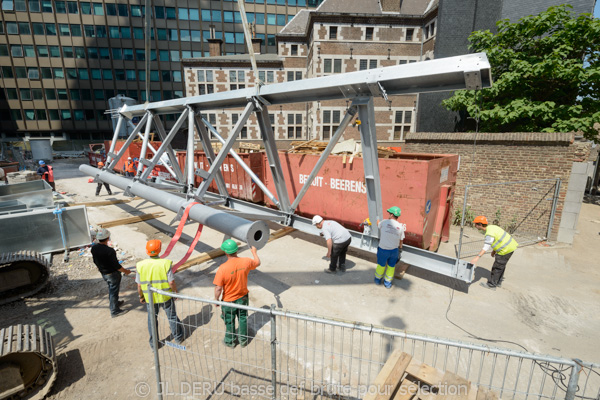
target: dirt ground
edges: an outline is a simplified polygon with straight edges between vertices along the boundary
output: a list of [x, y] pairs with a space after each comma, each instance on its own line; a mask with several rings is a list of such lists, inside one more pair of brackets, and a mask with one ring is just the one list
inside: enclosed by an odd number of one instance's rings
[[[533, 352], [600, 362], [598, 335], [600, 329], [600, 245], [600, 207], [596, 198], [582, 206], [577, 235], [573, 245], [556, 244], [536, 245], [519, 249], [509, 264], [504, 285], [498, 291], [490, 291], [478, 285], [488, 277], [493, 258], [484, 256], [475, 270], [475, 279], [467, 293], [459, 291], [453, 293], [444, 283], [410, 272], [389, 291], [373, 285], [374, 256], [351, 250], [348, 259], [348, 272], [340, 277], [323, 274], [326, 263], [322, 258], [327, 251], [322, 240], [297, 232], [272, 242], [259, 252], [263, 265], [249, 277], [250, 301], [254, 307], [267, 307], [272, 304], [291, 310], [323, 316], [369, 323], [462, 341], [486, 343], [470, 335], [518, 342]], [[155, 386], [154, 360], [148, 344], [147, 318], [145, 308], [138, 300], [135, 283], [131, 277], [122, 277], [121, 296], [129, 313], [117, 318], [110, 318], [106, 285], [93, 263], [87, 249], [70, 251], [68, 262], [63, 260], [63, 254], [54, 254], [50, 282], [46, 289], [32, 297], [0, 307], [0, 328], [21, 322], [42, 325], [52, 333], [58, 354], [59, 374], [49, 399], [120, 399], [137, 398], [136, 387], [142, 381]], [[148, 239], [161, 239], [165, 246], [175, 230], [171, 223], [174, 214], [142, 200], [122, 204], [87, 208], [89, 221], [91, 225], [139, 214], [164, 211], [166, 216], [154, 220], [110, 228], [113, 243], [125, 267], [133, 267], [136, 261], [145, 257], [144, 245]], [[76, 202], [126, 198], [120, 189], [114, 187], [112, 197], [103, 190], [100, 197], [94, 197], [95, 186], [77, 168], [85, 159], [54, 161], [57, 190], [69, 201]], [[212, 278], [222, 259], [217, 259], [193, 267], [175, 276], [181, 293], [212, 299]], [[192, 257], [218, 247], [223, 238], [222, 234], [206, 227]], [[170, 258], [177, 261], [186, 251], [196, 228], [187, 225], [181, 243], [175, 246]], [[459, 230], [453, 228], [450, 242], [442, 245], [439, 252], [453, 256]], [[499, 347], [518, 348], [503, 343]], [[452, 293], [452, 306], [447, 314]]]

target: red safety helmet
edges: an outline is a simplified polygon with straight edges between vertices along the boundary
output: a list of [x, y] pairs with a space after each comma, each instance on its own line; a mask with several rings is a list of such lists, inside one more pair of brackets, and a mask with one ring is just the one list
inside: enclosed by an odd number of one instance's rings
[[146, 249], [147, 254], [151, 256], [158, 256], [161, 250], [161, 241], [156, 239], [155, 240], [151, 240], [147, 242]]
[[478, 224], [488, 225], [488, 221], [486, 217], [484, 216], [477, 216], [473, 221], [474, 224], [480, 223]]

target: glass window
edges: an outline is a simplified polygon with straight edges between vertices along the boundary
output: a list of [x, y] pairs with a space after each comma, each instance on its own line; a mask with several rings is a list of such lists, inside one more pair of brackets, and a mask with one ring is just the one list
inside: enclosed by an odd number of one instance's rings
[[113, 60], [122, 60], [122, 49], [120, 48], [111, 48], [112, 56]]
[[194, 21], [199, 21], [199, 14], [198, 9], [189, 9], [189, 20]]
[[413, 40], [414, 30], [415, 29], [407, 29], [406, 32], [406, 41], [411, 41]]
[[48, 57], [48, 50], [47, 46], [37, 46], [38, 57]]
[[128, 5], [126, 4], [118, 4], [118, 15], [121, 16], [127, 17], [129, 14], [128, 9]]
[[342, 60], [340, 59], [334, 59], [334, 68], [333, 72], [336, 73], [341, 73], [342, 71]]
[[277, 25], [280, 26], [285, 26], [286, 24], [286, 15], [278, 14], [277, 15]]
[[92, 80], [101, 80], [102, 78], [101, 70], [99, 69], [91, 69], [91, 76]]
[[225, 43], [234, 43], [235, 41], [235, 37], [233, 32], [225, 32]]
[[109, 26], [108, 29], [108, 33], [110, 38], [116, 39], [120, 38], [120, 34], [119, 27], [117, 26]]
[[333, 26], [329, 28], [329, 39], [337, 39], [337, 27], [335, 26]]
[[55, 36], [57, 35], [56, 26], [55, 24], [50, 23], [46, 23], [45, 25], [46, 35], [51, 36]]
[[235, 35], [235, 43], [240, 44], [244, 44], [244, 33], [240, 32], [236, 32]]
[[131, 16], [134, 17], [142, 17], [142, 7], [139, 5], [131, 5]]
[[178, 39], [178, 31], [175, 29], [169, 29], [169, 40], [172, 41], [177, 41]]
[[73, 48], [70, 46], [63, 46], [63, 57], [66, 58], [72, 58], [74, 57]]
[[158, 82], [160, 77], [159, 72], [158, 70], [151, 70], [150, 79], [153, 82]]
[[103, 47], [102, 47], [98, 49], [99, 51], [99, 58], [107, 60], [110, 59], [109, 50], [109, 48]]
[[124, 81], [125, 79], [125, 70], [119, 69], [118, 69], [114, 71], [115, 75], [115, 80], [120, 81]]
[[256, 20], [256, 24], [259, 25], [264, 25], [265, 23], [265, 17], [264, 13], [256, 13], [255, 16]]
[[52, 120], [60, 120], [60, 119], [59, 115], [58, 110], [48, 110], [49, 116], [51, 121]]
[[188, 59], [192, 57], [192, 55], [191, 57], [192, 52], [188, 50], [182, 50], [181, 54], [181, 58], [184, 59]]
[[201, 34], [199, 30], [192, 30], [190, 31], [191, 35], [191, 41], [194, 42], [200, 42], [201, 40]]
[[15, 10], [14, 9], [14, 2], [11, 0], [1, 0], [2, 10], [9, 11]]
[[14, 67], [15, 71], [15, 74], [16, 78], [27, 78], [27, 71], [26, 67]]
[[134, 27], [133, 30], [133, 35], [134, 39], [144, 39], [144, 28], [138, 27]]
[[70, 36], [70, 29], [68, 24], [59, 24], [59, 30], [60, 36]]
[[221, 11], [219, 10], [212, 10], [211, 13], [211, 17], [213, 22], [221, 22]]
[[56, 93], [55, 89], [45, 89], [45, 96], [47, 100], [57, 100]]
[[136, 79], [136, 71], [134, 70], [129, 69], [127, 70], [126, 71], [126, 80], [131, 81], [135, 81]]
[[73, 68], [66, 68], [66, 78], [69, 79], [78, 79], [77, 69]]
[[172, 77], [174, 82], [181, 82], [182, 80], [182, 76], [181, 71], [172, 71]]
[[43, 92], [41, 88], [33, 88], [35, 89], [31, 89], [32, 95], [33, 100], [38, 100], [43, 99]]
[[32, 100], [32, 97], [30, 89], [20, 89], [20, 94], [21, 100], [25, 101], [29, 101]]
[[95, 120], [95, 114], [94, 110], [92, 110], [86, 109], [85, 111], [84, 109], [85, 115], [86, 120], [90, 121], [91, 120]]
[[30, 35], [31, 33], [30, 27], [28, 22], [19, 22], [19, 33], [22, 35]]
[[21, 111], [20, 109], [12, 109], [11, 112], [11, 119], [15, 121], [20, 121], [22, 120], [22, 116]]
[[211, 14], [210, 10], [202, 9], [201, 12], [202, 21], [206, 22], [210, 22], [211, 20]]
[[84, 119], [84, 111], [82, 110], [74, 110], [74, 119], [77, 121], [83, 121]]
[[39, 120], [47, 120], [46, 110], [40, 109], [38, 109], [34, 112], [36, 112], [36, 119]]
[[0, 56], [8, 56], [8, 46], [5, 44], [0, 44]]
[[96, 27], [96, 36], [99, 38], [105, 38], [107, 37], [107, 33], [106, 28], [104, 25], [99, 25], [97, 26]]
[[13, 88], [6, 88], [6, 93], [7, 99], [12, 100], [18, 100], [18, 94], [17, 89]]
[[32, 23], [33, 33], [35, 35], [43, 35], [45, 34], [45, 30], [44, 25], [43, 23], [34, 23], [36, 22]]
[[111, 16], [116, 16], [117, 14], [117, 9], [116, 4], [110, 3], [106, 3], [106, 15]]
[[88, 2], [80, 2], [81, 15], [82, 14], [87, 15], [91, 15], [92, 13], [91, 4]]
[[28, 5], [29, 3], [29, 12], [40, 12], [41, 10], [40, 4], [39, 0], [29, 0]]
[[52, 79], [52, 72], [51, 68], [43, 67], [42, 66], [41, 71], [42, 79]]
[[78, 46], [77, 45], [74, 49], [75, 58], [78, 59], [84, 59], [85, 57], [85, 51], [84, 47]]
[[94, 47], [88, 47], [88, 58], [93, 59], [98, 59], [98, 49]]
[[166, 18], [169, 19], [176, 19], [176, 9], [173, 7], [165, 7], [166, 14]]
[[61, 118], [61, 120], [70, 120], [72, 119], [71, 115], [71, 111], [69, 110], [60, 110]]
[[69, 14], [77, 14], [79, 13], [78, 6], [76, 1], [68, 1], [67, 4], [67, 9]]
[[367, 27], [365, 36], [366, 40], [373, 40], [374, 27]]
[[165, 8], [162, 6], [156, 6], [154, 7], [155, 13], [155, 17], [158, 19], [164, 19], [165, 17]]
[[188, 13], [188, 9], [186, 8], [178, 8], [178, 15], [180, 20], [188, 20], [189, 18]]
[[6, 22], [6, 30], [7, 34], [12, 35], [18, 35], [19, 33], [18, 24], [15, 22]]
[[191, 37], [190, 32], [189, 30], [180, 30], [180, 37], [181, 41], [187, 41], [187, 42], [191, 41]]
[[93, 5], [93, 11], [94, 15], [102, 16], [104, 15], [104, 11], [103, 4], [101, 3], [92, 3]]
[[55, 79], [64, 79], [64, 72], [62, 68], [53, 68], [53, 74]]
[[134, 59], [133, 55], [133, 51], [132, 49], [124, 48], [123, 51], [123, 60], [132, 60]]
[[42, 3], [42, 12], [52, 13], [53, 11], [52, 2], [49, 0], [42, 0], [41, 5]]
[[104, 95], [104, 91], [101, 89], [94, 89], [94, 99], [97, 100], [105, 100]]
[[130, 27], [120, 27], [120, 32], [122, 40], [123, 39], [131, 39], [131, 31]]
[[229, 23], [233, 23], [234, 21], [233, 12], [231, 11], [224, 11], [223, 14], [223, 22]]
[[135, 49], [136, 59], [138, 61], [144, 61], [145, 59], [145, 50], [143, 49]]
[[54, 4], [55, 6], [55, 10], [57, 14], [66, 14], [67, 12], [66, 5], [65, 1], [57, 1], [55, 0]]
[[164, 82], [170, 82], [171, 80], [171, 71], [167, 71], [163, 70], [162, 72], [161, 70], [162, 80]]
[[275, 35], [270, 34], [268, 35], [267, 36], [267, 45], [270, 46], [275, 46], [276, 42], [275, 37]]
[[138, 70], [139, 81], [145, 81], [146, 77], [146, 75], [145, 70]]
[[71, 32], [71, 36], [76, 37], [80, 37], [82, 36], [82, 32], [81, 27], [79, 24], [71, 24], [70, 27]]
[[163, 28], [158, 28], [157, 30], [157, 34], [158, 40], [167, 40], [167, 30]]
[[84, 25], [84, 29], [85, 37], [95, 37], [95, 30], [93, 25]]
[[13, 71], [11, 67], [9, 66], [3, 66], [1, 67], [2, 75], [5, 79], [12, 78], [14, 77]]
[[113, 80], [113, 76], [112, 71], [111, 69], [102, 69], [102, 78], [105, 80]]
[[82, 80], [89, 80], [89, 74], [88, 70], [84, 68], [79, 68], [81, 69], [78, 69], [79, 78]]
[[55, 58], [59, 58], [60, 56], [60, 48], [57, 46], [48, 46], [50, 57]]
[[23, 57], [23, 50], [21, 46], [19, 45], [11, 45], [11, 56], [14, 57]]
[[81, 97], [81, 99], [85, 101], [86, 100], [91, 100], [91, 91], [88, 89], [80, 89]]
[[274, 14], [267, 14], [267, 24], [270, 25], [276, 25], [276, 15]]
[[34, 46], [32, 45], [23, 45], [24, 56], [27, 57], [35, 57], [35, 53]]

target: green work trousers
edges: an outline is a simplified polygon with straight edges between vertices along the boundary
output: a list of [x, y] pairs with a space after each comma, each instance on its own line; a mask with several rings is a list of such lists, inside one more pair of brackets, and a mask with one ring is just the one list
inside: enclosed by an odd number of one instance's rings
[[[247, 310], [236, 308], [234, 307], [222, 306], [222, 313], [221, 317], [224, 321], [226, 326], [226, 332], [224, 342], [226, 345], [231, 346], [235, 345], [236, 340], [240, 345], [245, 346], [248, 342], [247, 319]], [[249, 302], [248, 294], [242, 297], [231, 303], [248, 306]], [[235, 324], [236, 316], [238, 319], [238, 330], [235, 329]]]

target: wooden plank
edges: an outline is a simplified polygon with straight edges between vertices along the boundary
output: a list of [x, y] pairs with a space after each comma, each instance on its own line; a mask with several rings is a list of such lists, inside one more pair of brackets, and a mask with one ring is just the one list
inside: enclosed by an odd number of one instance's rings
[[412, 358], [409, 354], [403, 352], [398, 348], [388, 359], [372, 384], [373, 390], [371, 390], [365, 395], [364, 400], [378, 400], [391, 399], [393, 396]]
[[408, 379], [404, 379], [401, 384], [394, 396], [392, 400], [409, 400], [414, 397], [418, 397], [415, 395], [418, 393], [419, 387], [416, 383], [411, 381]]
[[[191, 259], [186, 262], [179, 267], [175, 273], [178, 273], [191, 267], [222, 256], [226, 254], [219, 248], [210, 251], [199, 256]], [[270, 235], [268, 242], [278, 239], [296, 230], [291, 227], [287, 227], [277, 231]], [[240, 243], [236, 242], [239, 247]]]
[[136, 197], [131, 199], [117, 200], [95, 201], [90, 202], [74, 203], [67, 203], [68, 206], [83, 206], [81, 205], [88, 207], [100, 206], [111, 205], [122, 204], [130, 202], [134, 200], [138, 200], [141, 198], [137, 197]]
[[413, 360], [407, 368], [406, 371], [407, 373], [420, 381], [430, 386], [438, 386], [442, 381], [443, 383], [444, 374], [443, 372], [435, 368], [425, 364], [420, 363], [419, 361]]
[[130, 217], [99, 223], [98, 226], [105, 228], [135, 223], [157, 218], [164, 216], [164, 213], [160, 212], [156, 213], [144, 214], [137, 216]]
[[441, 400], [467, 400], [469, 392], [471, 388], [471, 384], [464, 378], [450, 372], [446, 371], [444, 374], [442, 382], [443, 387], [439, 389], [443, 394], [436, 397]]
[[498, 394], [485, 387], [481, 386], [479, 386], [477, 392], [476, 400], [498, 400]]

